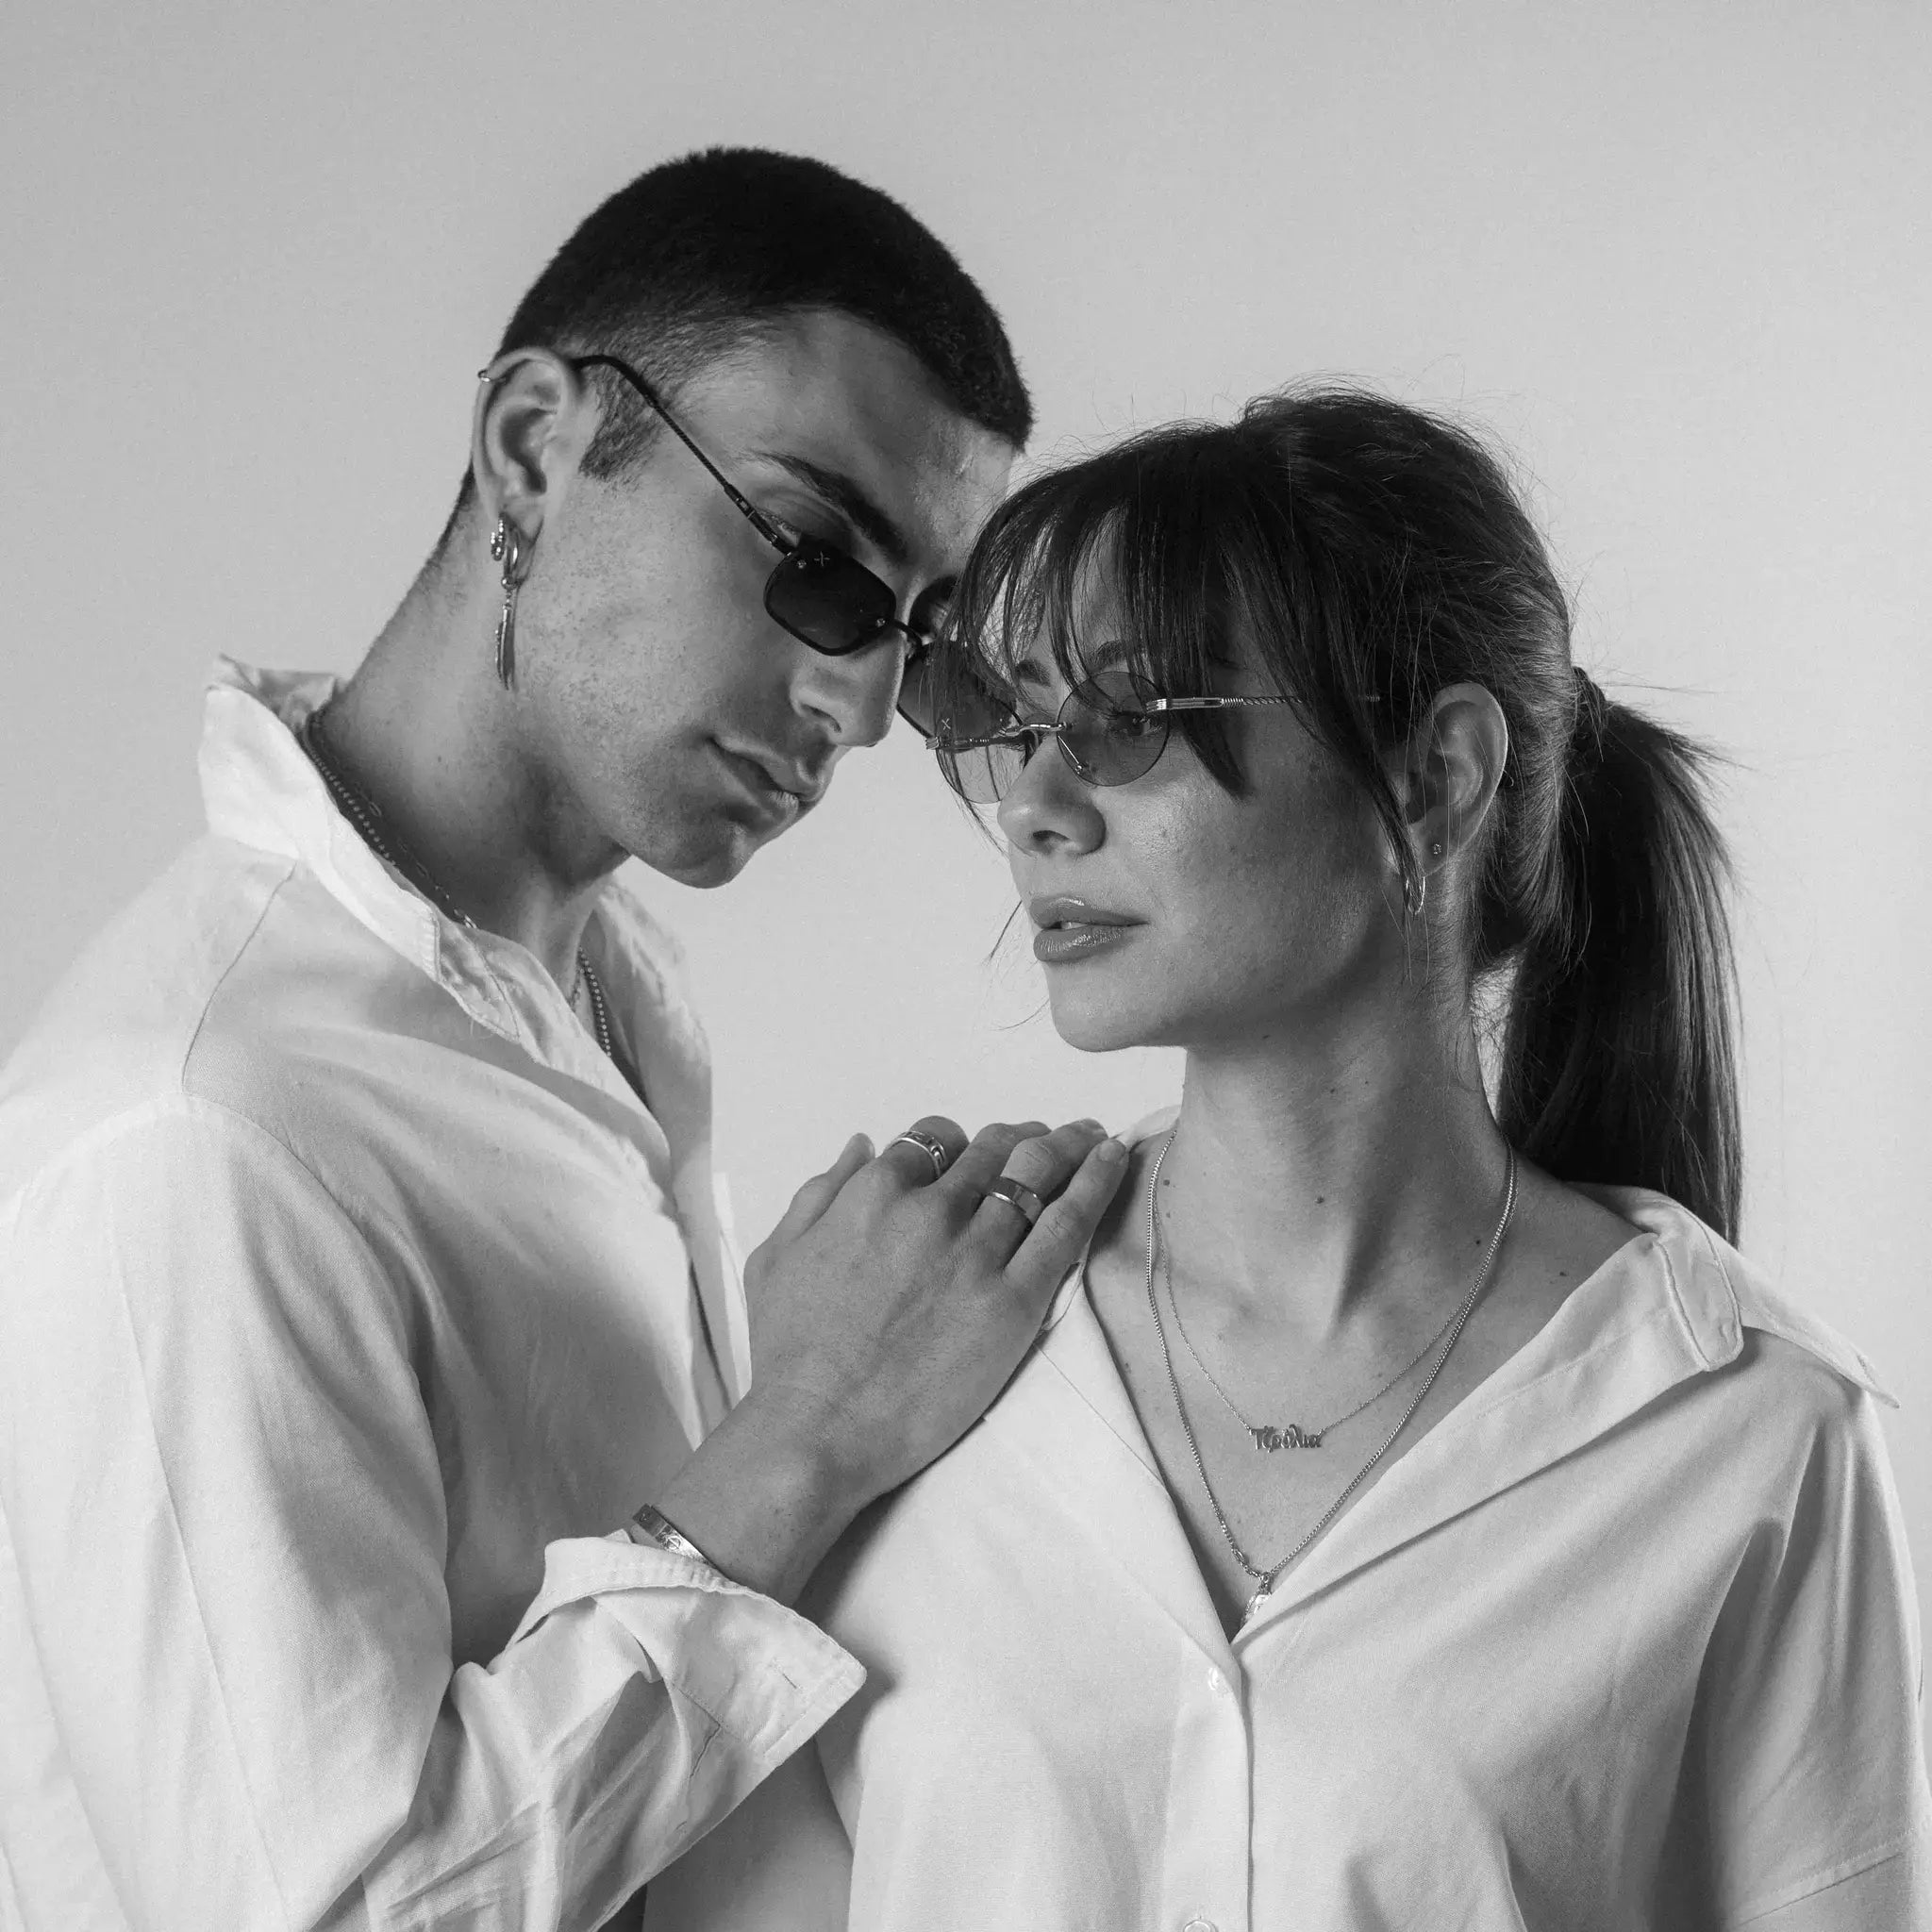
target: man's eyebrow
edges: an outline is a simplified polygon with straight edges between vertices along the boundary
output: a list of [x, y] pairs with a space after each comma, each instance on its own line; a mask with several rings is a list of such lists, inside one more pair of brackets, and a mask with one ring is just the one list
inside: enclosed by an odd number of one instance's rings
[[901, 530], [851, 476], [789, 452], [760, 449], [753, 455], [788, 472], [841, 512], [860, 535], [890, 563], [904, 564], [910, 557], [910, 545]]

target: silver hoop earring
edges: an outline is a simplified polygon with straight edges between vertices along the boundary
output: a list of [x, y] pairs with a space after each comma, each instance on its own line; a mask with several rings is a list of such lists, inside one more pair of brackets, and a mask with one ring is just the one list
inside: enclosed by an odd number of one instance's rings
[[1405, 890], [1405, 903], [1411, 917], [1421, 917], [1425, 908], [1428, 884], [1428, 874], [1417, 872], [1411, 886]]
[[521, 531], [503, 514], [492, 534], [490, 549], [491, 558], [502, 564], [502, 605], [495, 635], [495, 670], [499, 682], [506, 691], [515, 688], [515, 618], [518, 593], [528, 571], [528, 548]]

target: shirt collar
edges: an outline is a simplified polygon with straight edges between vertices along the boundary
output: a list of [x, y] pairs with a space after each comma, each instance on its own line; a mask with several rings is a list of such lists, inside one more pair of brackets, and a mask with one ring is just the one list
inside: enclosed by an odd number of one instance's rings
[[534, 955], [515, 941], [451, 921], [372, 850], [341, 813], [295, 736], [309, 715], [338, 693], [341, 681], [332, 675], [260, 669], [218, 658], [208, 684], [199, 769], [208, 826], [215, 835], [282, 855], [307, 868], [341, 906], [405, 961], [441, 985], [476, 1024], [629, 1108], [638, 1136], [666, 1160], [726, 1382], [735, 1399], [749, 1376], [748, 1340], [742, 1306], [720, 1257], [724, 1241], [711, 1171], [711, 1092], [708, 1043], [682, 990], [679, 949], [621, 877], [606, 884], [583, 942], [605, 990], [614, 1033], [636, 1066], [648, 1108], [572, 1012], [567, 998]]
[[346, 909], [394, 951], [443, 986], [476, 1022], [500, 1036], [530, 1045], [518, 1023], [517, 1004], [502, 978], [500, 956], [513, 943], [472, 932], [448, 919], [370, 848], [340, 811], [295, 735], [308, 717], [338, 693], [341, 681], [332, 675], [259, 669], [225, 658], [217, 659], [208, 686], [199, 772], [209, 829], [217, 835], [284, 855], [305, 865]]
[[[208, 687], [199, 769], [208, 821], [214, 834], [287, 856], [307, 867], [345, 908], [401, 957], [440, 983], [477, 1024], [549, 1063], [621, 1085], [575, 1018], [556, 983], [525, 946], [447, 918], [401, 874], [379, 858], [339, 809], [296, 736], [308, 718], [338, 693], [341, 681], [330, 674], [266, 670], [218, 658]], [[614, 944], [606, 908], [627, 893], [613, 880], [594, 914], [585, 951], [637, 995], [658, 992], [657, 975], [627, 958], [653, 922], [641, 907], [625, 905], [616, 923], [630, 944]]]
[[[1705, 1371], [1725, 1366], [1740, 1353], [1745, 1326], [1776, 1334], [1807, 1350], [1843, 1377], [1894, 1408], [1898, 1406], [1867, 1357], [1845, 1339], [1775, 1291], [1760, 1270], [1686, 1208], [1658, 1191], [1630, 1187], [1578, 1184], [1578, 1190], [1646, 1235], [1657, 1244], [1629, 1245], [1607, 1265], [1612, 1270], [1640, 1267], [1696, 1365]], [[1119, 1137], [1130, 1147], [1168, 1132], [1177, 1120], [1178, 1106], [1170, 1106], [1144, 1116]], [[1086, 1261], [1084, 1253], [1060, 1286], [1041, 1325], [1044, 1333], [1063, 1320], [1079, 1291]]]
[[[1635, 1188], [1586, 1187], [1584, 1191], [1639, 1232], [1575, 1291], [1537, 1335], [1434, 1426], [1281, 1582], [1260, 1617], [1241, 1633], [1241, 1643], [1288, 1609], [1332, 1587], [1377, 1557], [1604, 1436], [1674, 1386], [1735, 1362], [1747, 1326], [1777, 1334], [1809, 1351], [1846, 1379], [1890, 1402], [1867, 1359], [1849, 1343], [1778, 1294], [1753, 1266], [1685, 1208], [1658, 1192]], [[1055, 1297], [1038, 1348], [1080, 1398], [1094, 1427], [1070, 1438], [1062, 1407], [1031, 1389], [1032, 1407], [1015, 1402], [1017, 1379], [995, 1412], [1054, 1469], [1056, 1486], [1081, 1492], [1081, 1507], [1097, 1520], [1115, 1511], [1118, 1547], [1132, 1547], [1126, 1521], [1170, 1510], [1158, 1469], [1094, 1317], [1081, 1305], [1084, 1256]], [[1221, 1635], [1191, 1567], [1178, 1581], [1150, 1562], [1142, 1578], [1211, 1654]], [[1132, 1144], [1165, 1133], [1178, 1114], [1172, 1107], [1139, 1122], [1121, 1138]]]

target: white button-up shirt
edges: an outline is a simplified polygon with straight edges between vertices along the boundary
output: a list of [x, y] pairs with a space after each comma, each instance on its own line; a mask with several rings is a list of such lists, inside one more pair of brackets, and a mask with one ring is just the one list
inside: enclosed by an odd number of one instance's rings
[[1597, 1195], [1644, 1232], [1574, 1292], [1541, 1334], [1432, 1427], [1290, 1573], [1246, 1628], [1226, 1637], [1079, 1277], [1061, 1292], [1042, 1342], [984, 1421], [895, 1499], [862, 1520], [807, 1592], [812, 1613], [868, 1666], [868, 1687], [750, 1805], [653, 1890], [678, 1932], [745, 1928], [1044, 1926], [1058, 1932], [1679, 1932], [1685, 1928], [1932, 1926], [1927, 1789], [1916, 1707], [1921, 1662], [1911, 1579], [1867, 1363], [1672, 1201], [1633, 1190]]
[[0, 1078], [0, 1918], [33, 1930], [594, 1925], [809, 1736], [862, 1679], [854, 1660], [791, 1610], [620, 1533], [745, 1386], [745, 1310], [710, 1174], [708, 1062], [664, 935], [619, 885], [604, 895], [585, 940], [648, 1111], [525, 948], [443, 920], [356, 837], [291, 734], [333, 681], [217, 667], [201, 758], [209, 831], [83, 955]]

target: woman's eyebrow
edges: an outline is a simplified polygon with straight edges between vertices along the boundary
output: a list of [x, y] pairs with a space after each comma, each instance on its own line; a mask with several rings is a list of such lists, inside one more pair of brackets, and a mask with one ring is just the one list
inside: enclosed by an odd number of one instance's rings
[[[1079, 664], [1089, 677], [1119, 662], [1132, 660], [1134, 648], [1128, 641], [1114, 640], [1078, 652]], [[1014, 685], [1045, 686], [1051, 682], [1054, 673], [1030, 657], [1013, 665], [1007, 674]]]
[[857, 481], [842, 472], [831, 469], [791, 453], [773, 450], [754, 450], [753, 457], [785, 470], [843, 514], [854, 527], [889, 563], [903, 564], [910, 558], [910, 545], [893, 520], [867, 495]]

